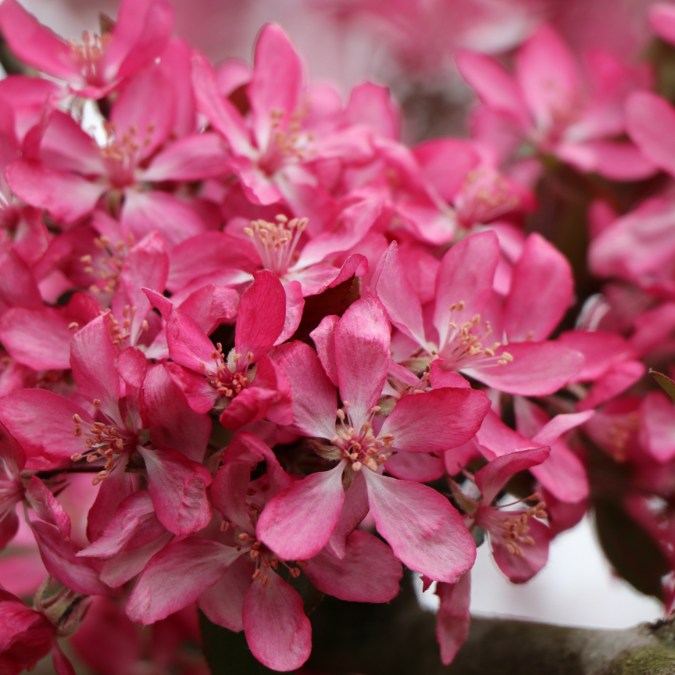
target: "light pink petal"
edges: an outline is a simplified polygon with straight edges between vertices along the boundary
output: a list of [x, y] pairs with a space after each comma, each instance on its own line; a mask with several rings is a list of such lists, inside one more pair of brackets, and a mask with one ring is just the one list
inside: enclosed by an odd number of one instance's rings
[[390, 88], [369, 82], [364, 82], [351, 89], [345, 113], [348, 120], [355, 125], [362, 124], [377, 131], [380, 136], [394, 140], [399, 139], [402, 125], [400, 112], [392, 98]]
[[36, 162], [19, 160], [10, 165], [6, 172], [7, 181], [15, 194], [29, 204], [45, 210], [58, 220], [71, 223], [91, 213], [94, 209], [99, 198], [107, 188], [101, 183], [93, 182], [74, 174], [51, 170]]
[[384, 423], [380, 434], [392, 434], [394, 438], [393, 444], [396, 449], [413, 452], [441, 452], [465, 443], [475, 435], [490, 407], [489, 399], [481, 392], [464, 389], [440, 389], [433, 391], [407, 395], [402, 397]]
[[335, 328], [335, 355], [340, 394], [343, 402], [348, 406], [347, 410], [350, 419], [355, 428], [359, 428], [368, 418], [370, 411], [380, 398], [387, 374], [389, 357], [390, 327], [380, 303], [371, 296], [357, 301], [349, 307]]
[[503, 366], [491, 366], [478, 363], [475, 367], [462, 368], [463, 373], [472, 376], [487, 385], [504, 392], [526, 396], [535, 396], [552, 394], [572, 380], [583, 365], [584, 359], [580, 353], [553, 342], [526, 342], [508, 344], [505, 348], [498, 350], [497, 355], [506, 350], [513, 356], [513, 361]]
[[380, 540], [366, 531], [356, 530], [347, 539], [345, 555], [341, 560], [324, 550], [303, 565], [303, 571], [314, 586], [324, 593], [345, 601], [356, 602], [388, 602], [398, 595], [400, 581], [403, 571], [401, 565], [392, 553], [390, 548]]
[[574, 381], [584, 381], [595, 380], [601, 376], [616, 362], [630, 360], [634, 352], [629, 343], [621, 336], [616, 333], [602, 330], [593, 331], [579, 330], [573, 330], [562, 334], [558, 339], [559, 342], [583, 354], [585, 358], [584, 367], [577, 374]]
[[528, 237], [520, 257], [513, 270], [511, 288], [504, 307], [504, 329], [510, 341], [537, 341], [545, 339], [558, 324], [571, 304], [573, 295], [573, 280], [571, 267], [567, 259], [540, 235], [534, 234]]
[[172, 194], [156, 191], [141, 192], [133, 190], [127, 190], [121, 220], [124, 228], [128, 228], [138, 239], [143, 238], [149, 231], [158, 230], [169, 248], [187, 239], [205, 231], [206, 223], [198, 208]]
[[233, 562], [223, 573], [220, 579], [203, 593], [199, 599], [199, 608], [208, 618], [212, 622], [235, 632], [243, 631], [243, 609], [245, 597], [252, 582], [252, 577], [254, 570], [253, 563], [245, 557], [241, 557]]
[[247, 155], [252, 151], [250, 138], [239, 113], [231, 103], [220, 95], [213, 67], [202, 54], [195, 52], [192, 61], [193, 80], [198, 108], [204, 113], [213, 127], [224, 136], [237, 154]]
[[111, 43], [105, 54], [104, 65], [106, 75], [111, 76], [117, 69], [119, 78], [125, 78], [154, 61], [162, 52], [169, 41], [173, 25], [173, 10], [170, 3], [164, 0], [138, 0], [122, 3], [112, 35]]
[[657, 392], [649, 392], [642, 403], [643, 429], [643, 441], [646, 449], [657, 462], [665, 464], [675, 458], [675, 405], [666, 397]]
[[[449, 203], [453, 202], [457, 194], [463, 185], [470, 171], [480, 163], [480, 157], [477, 151], [468, 141], [448, 138], [427, 141], [415, 147], [413, 151], [415, 157], [420, 164], [426, 178], [442, 198]], [[488, 57], [478, 56], [482, 59]]]
[[467, 51], [459, 51], [455, 56], [455, 61], [460, 74], [476, 92], [482, 102], [491, 108], [509, 113], [523, 125], [527, 124], [529, 116], [522, 93], [512, 75], [505, 70], [494, 58], [483, 54], [474, 53]]
[[[150, 157], [167, 138], [173, 123], [174, 91], [167, 77], [157, 68], [149, 68], [142, 71], [127, 82], [113, 105], [110, 120], [115, 128], [115, 134], [121, 137], [127, 133], [132, 134], [139, 146], [138, 154], [133, 157], [138, 164], [143, 158]], [[157, 101], [163, 101], [164, 105], [157, 105]]]
[[475, 544], [460, 515], [450, 504], [448, 500], [433, 489], [421, 484], [378, 475], [364, 468], [371, 511], [378, 531], [389, 543], [398, 559], [408, 567], [425, 575], [434, 580], [453, 583], [473, 565], [476, 554]]
[[351, 484], [345, 494], [345, 501], [337, 523], [326, 546], [326, 550], [337, 558], [343, 558], [346, 553], [347, 538], [364, 519], [367, 515], [369, 510], [368, 499], [365, 481], [361, 472], [353, 476]]
[[71, 50], [69, 45], [62, 39], [50, 30], [41, 24], [15, 0], [5, 0], [0, 6], [0, 27], [13, 53], [24, 62], [46, 73], [65, 79], [70, 79], [79, 75], [78, 70], [70, 58]]
[[155, 555], [145, 569], [131, 594], [126, 608], [128, 616], [134, 621], [147, 625], [162, 619], [194, 602], [205, 590], [217, 582], [227, 567], [239, 555], [236, 550], [214, 541], [197, 538], [189, 538], [171, 544]]
[[452, 247], [442, 260], [436, 287], [436, 300], [433, 321], [439, 335], [439, 345], [441, 349], [446, 344], [450, 330], [450, 321], [459, 325], [481, 312], [492, 295], [493, 281], [499, 257], [499, 242], [494, 232], [487, 231], [477, 234], [471, 235]]
[[512, 452], [494, 459], [476, 473], [475, 481], [482, 494], [482, 500], [489, 505], [512, 476], [520, 472], [542, 463], [549, 457], [549, 448], [541, 447]]
[[202, 134], [183, 137], [170, 144], [157, 155], [153, 159], [148, 169], [142, 172], [142, 179], [149, 181], [158, 181], [171, 180], [190, 181], [223, 175], [227, 166], [227, 158], [222, 140], [217, 134], [207, 132]]
[[293, 424], [309, 436], [328, 439], [332, 439], [335, 434], [335, 429], [337, 410], [337, 392], [325, 373], [316, 353], [306, 344], [294, 341], [277, 350], [273, 359], [282, 366], [291, 385], [292, 395]]
[[424, 324], [420, 299], [406, 275], [399, 258], [397, 243], [392, 242], [381, 261], [374, 279], [376, 293], [386, 310], [391, 322], [408, 336], [420, 345], [426, 345]]
[[143, 457], [148, 477], [148, 486], [156, 511], [157, 518], [169, 531], [177, 535], [185, 535], [202, 530], [211, 521], [211, 510], [205, 489], [211, 484], [211, 475], [205, 467], [188, 459], [175, 450], [141, 448], [139, 445], [138, 450]]
[[651, 161], [637, 148], [631, 143], [619, 141], [612, 141], [603, 139], [574, 144], [564, 144], [558, 147], [555, 152], [558, 157], [579, 169], [585, 172], [595, 172], [607, 178], [620, 181], [642, 180], [654, 174], [657, 170], [655, 164]]
[[542, 24], [537, 31], [519, 50], [516, 56], [516, 75], [527, 104], [539, 126], [548, 129], [559, 115], [574, 105], [580, 85], [578, 67], [569, 48], [551, 27]]
[[24, 260], [14, 250], [0, 251], [0, 309], [4, 310], [9, 307], [18, 306], [34, 309], [41, 309], [43, 304], [38, 285], [32, 271]]
[[283, 672], [294, 671], [304, 664], [311, 652], [311, 625], [304, 612], [302, 599], [298, 593], [275, 573], [269, 572], [267, 578], [267, 583], [254, 582], [245, 598], [243, 610], [243, 621], [247, 643], [254, 656], [264, 665], [275, 670]]
[[587, 498], [589, 493], [589, 482], [585, 466], [576, 454], [560, 440], [551, 445], [551, 453], [549, 457], [543, 464], [532, 467], [531, 472], [543, 487], [547, 489], [549, 493], [559, 500], [566, 503], [578, 503]]
[[446, 665], [450, 664], [465, 641], [468, 635], [471, 617], [470, 612], [470, 601], [471, 581], [470, 574], [467, 573], [461, 577], [457, 583], [453, 584], [439, 583], [436, 588], [436, 593], [439, 597], [440, 603], [436, 618], [436, 637], [440, 647], [442, 662]]
[[250, 352], [254, 361], [271, 349], [284, 327], [286, 308], [286, 296], [282, 284], [274, 274], [265, 269], [255, 274], [254, 281], [241, 296], [237, 318], [235, 333], [235, 350], [245, 360]]
[[259, 148], [266, 148], [270, 140], [273, 129], [273, 114], [278, 114], [285, 125], [291, 122], [290, 118], [298, 105], [302, 84], [302, 65], [290, 41], [278, 25], [267, 25], [261, 32], [256, 43], [254, 64], [252, 80], [248, 88], [248, 93], [251, 104], [255, 134]]
[[646, 156], [658, 166], [675, 176], [675, 119], [675, 111], [670, 104], [660, 97], [654, 94], [646, 92], [636, 92], [629, 98], [626, 108], [626, 124], [630, 136]]
[[441, 479], [446, 474], [444, 459], [436, 455], [416, 452], [399, 452], [390, 457], [385, 464], [385, 468], [388, 474], [400, 479], [423, 483]]
[[345, 499], [342, 481], [345, 465], [342, 461], [331, 470], [311, 474], [277, 494], [265, 507], [258, 521], [256, 530], [258, 538], [277, 554], [279, 558], [286, 560], [304, 560], [313, 557], [326, 545], [338, 521]]

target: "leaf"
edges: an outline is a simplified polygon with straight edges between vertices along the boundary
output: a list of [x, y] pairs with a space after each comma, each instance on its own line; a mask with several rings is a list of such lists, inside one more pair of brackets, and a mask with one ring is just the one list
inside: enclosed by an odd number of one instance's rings
[[671, 400], [675, 402], [675, 381], [661, 372], [650, 369], [649, 372], [656, 381], [661, 387], [669, 396]]
[[662, 599], [661, 577], [669, 572], [669, 564], [651, 538], [624, 510], [617, 502], [606, 499], [598, 499], [595, 503], [595, 523], [602, 549], [618, 574], [642, 593]]

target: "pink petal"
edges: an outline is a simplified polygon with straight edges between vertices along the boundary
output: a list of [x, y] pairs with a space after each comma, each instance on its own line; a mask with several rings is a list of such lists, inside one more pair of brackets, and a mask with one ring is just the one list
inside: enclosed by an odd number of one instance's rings
[[672, 402], [666, 397], [657, 392], [650, 392], [646, 396], [642, 405], [643, 425], [643, 442], [647, 451], [658, 462], [664, 464], [675, 458], [675, 426], [672, 421], [675, 417], [675, 408]]
[[294, 113], [299, 101], [302, 84], [302, 65], [293, 47], [288, 38], [279, 26], [270, 24], [263, 28], [256, 43], [253, 76], [248, 89], [248, 93], [251, 104], [255, 134], [259, 148], [266, 148], [270, 140], [273, 127], [272, 114], [279, 114], [285, 126], [290, 123], [290, 116]]
[[512, 75], [505, 70], [494, 58], [486, 55], [460, 50], [455, 56], [455, 61], [460, 74], [476, 92], [482, 102], [491, 108], [508, 113], [523, 125], [527, 124], [529, 117], [521, 91]]
[[50, 30], [41, 24], [15, 0], [5, 0], [0, 7], [0, 26], [12, 51], [19, 59], [41, 71], [67, 80], [79, 75], [78, 71], [70, 57], [71, 49], [66, 42]]
[[340, 559], [345, 556], [348, 537], [364, 519], [367, 515], [369, 510], [368, 499], [365, 481], [361, 471], [353, 477], [351, 484], [345, 494], [345, 501], [337, 523], [326, 546], [326, 551]]
[[396, 449], [413, 452], [441, 452], [465, 443], [475, 435], [490, 407], [489, 401], [483, 393], [468, 389], [439, 389], [434, 391], [403, 396], [397, 403], [392, 413], [387, 417], [381, 430], [381, 435], [392, 434], [394, 438], [393, 444]]
[[420, 299], [407, 277], [400, 261], [396, 241], [392, 243], [382, 258], [374, 279], [374, 283], [377, 295], [384, 306], [391, 321], [396, 327], [420, 345], [426, 345], [425, 332]]
[[578, 68], [570, 50], [553, 28], [542, 25], [532, 37], [521, 47], [516, 56], [516, 73], [526, 101], [538, 125], [546, 129], [553, 125], [557, 115], [573, 106], [580, 88]]
[[521, 343], [510, 343], [505, 348], [498, 350], [497, 355], [506, 350], [513, 356], [513, 361], [503, 366], [490, 367], [479, 363], [474, 368], [462, 368], [462, 372], [475, 378], [487, 385], [504, 392], [526, 396], [536, 396], [552, 394], [572, 380], [583, 365], [584, 360], [581, 354], [562, 345], [552, 342], [525, 342]]
[[[70, 460], [71, 455], [84, 450], [84, 445], [74, 434], [73, 416], [77, 414], [85, 420], [90, 419], [89, 415], [81, 408], [70, 401], [47, 390], [33, 389], [25, 389], [0, 399], [0, 419], [20, 445], [26, 455], [29, 466], [34, 470], [46, 470], [62, 466]], [[36, 410], [41, 413], [36, 416]]]
[[89, 214], [93, 211], [100, 196], [105, 192], [106, 188], [102, 183], [91, 181], [74, 174], [50, 170], [38, 162], [20, 160], [11, 164], [6, 171], [7, 181], [15, 194], [29, 204], [45, 210], [58, 220], [71, 223]]
[[675, 176], [675, 111], [670, 104], [660, 97], [654, 94], [646, 92], [636, 92], [629, 98], [626, 108], [626, 123], [629, 134], [644, 154], [658, 166]]
[[[436, 287], [436, 301], [433, 322], [439, 334], [439, 344], [441, 348], [446, 344], [450, 329], [450, 321], [460, 324], [471, 319], [474, 315], [481, 312], [492, 295], [493, 280], [499, 257], [499, 243], [494, 231], [486, 231], [478, 234], [471, 235], [452, 247], [442, 260]], [[450, 307], [456, 307], [452, 312]]]
[[223, 175], [228, 163], [223, 142], [217, 134], [207, 132], [202, 134], [187, 136], [179, 139], [170, 144], [152, 159], [150, 166], [142, 174], [143, 180], [155, 182], [169, 180], [191, 181]]
[[204, 591], [217, 582], [226, 569], [239, 555], [237, 551], [218, 542], [199, 538], [189, 538], [171, 544], [154, 556], [139, 579], [131, 594], [126, 608], [128, 616], [134, 621], [147, 625], [162, 619], [194, 602]]
[[[388, 602], [398, 595], [400, 581], [403, 571], [399, 562], [393, 555], [390, 548], [376, 537], [362, 530], [356, 530], [348, 538], [344, 557], [340, 560], [324, 550], [303, 565], [303, 571], [314, 586], [321, 591], [339, 599], [352, 602]], [[373, 575], [373, 569], [378, 571]]]
[[[100, 315], [74, 334], [71, 344], [71, 366], [80, 394], [91, 401], [97, 399], [101, 402], [103, 411], [111, 417], [115, 418], [119, 417], [120, 379], [116, 366], [117, 352], [110, 335], [107, 315]], [[117, 419], [119, 426], [123, 426], [121, 419]]]
[[[507, 547], [505, 539], [495, 536], [490, 536], [490, 546], [496, 563], [504, 574], [514, 583], [524, 583], [533, 577], [546, 563], [548, 559], [548, 552], [551, 535], [548, 527], [531, 517], [528, 522], [528, 530], [525, 536], [532, 537], [533, 543], [518, 544], [522, 555], [510, 552]], [[517, 517], [518, 512], [510, 512], [506, 511], [500, 512], [495, 511], [495, 516], [503, 521], [511, 517]]]
[[[235, 350], [245, 360], [250, 352], [254, 361], [269, 351], [276, 341], [284, 326], [286, 309], [286, 295], [279, 279], [272, 273], [266, 270], [255, 273], [254, 282], [243, 293], [240, 301], [235, 332]], [[264, 320], [261, 320], [261, 314], [264, 310]]]
[[116, 71], [119, 78], [126, 78], [144, 66], [150, 64], [162, 53], [170, 38], [173, 25], [173, 10], [171, 4], [163, 0], [136, 0], [136, 2], [122, 2], [116, 23], [112, 33], [112, 40], [104, 56], [104, 66], [107, 77]]
[[465, 641], [468, 635], [471, 617], [470, 612], [470, 601], [471, 581], [470, 574], [466, 573], [456, 584], [437, 583], [436, 592], [439, 598], [440, 603], [436, 619], [436, 637], [440, 646], [442, 662], [446, 665], [450, 664]]
[[156, 191], [139, 192], [132, 190], [127, 190], [122, 215], [122, 223], [124, 228], [128, 228], [139, 240], [149, 232], [157, 229], [169, 248], [189, 238], [204, 232], [206, 228], [204, 219], [197, 208], [193, 208], [190, 203], [182, 200], [172, 194]]
[[156, 511], [157, 518], [169, 531], [177, 535], [185, 535], [202, 530], [211, 521], [211, 509], [205, 490], [211, 482], [211, 475], [204, 466], [188, 459], [174, 450], [139, 448], [138, 452], [143, 456], [148, 477], [148, 486]]
[[492, 502], [502, 488], [514, 474], [528, 469], [545, 461], [549, 456], [549, 449], [545, 447], [515, 451], [492, 460], [476, 474], [475, 481], [482, 494], [482, 501], [487, 504]]
[[365, 469], [365, 474], [371, 511], [378, 531], [388, 542], [399, 560], [411, 569], [419, 572], [434, 580], [453, 583], [473, 565], [476, 554], [475, 544], [460, 515], [443, 496], [431, 488], [420, 484], [382, 476]]
[[335, 329], [335, 355], [340, 394], [343, 402], [348, 405], [347, 412], [354, 427], [358, 429], [367, 420], [371, 410], [380, 398], [387, 374], [389, 357], [390, 327], [379, 302], [371, 297], [359, 299], [349, 307]]
[[109, 589], [100, 579], [88, 560], [77, 557], [77, 550], [74, 544], [68, 539], [64, 537], [62, 532], [55, 526], [45, 522], [32, 522], [32, 527], [42, 560], [49, 574], [66, 586], [79, 593], [87, 595], [105, 595], [109, 593]]
[[305, 614], [301, 596], [275, 573], [270, 573], [267, 577], [267, 583], [253, 583], [244, 601], [243, 616], [244, 628], [248, 646], [255, 657], [264, 665], [281, 672], [294, 671], [305, 663], [311, 653], [311, 625]]
[[13, 359], [36, 370], [66, 370], [70, 368], [70, 343], [73, 333], [68, 327], [69, 321], [63, 314], [52, 308], [34, 310], [17, 307], [11, 308], [0, 317], [0, 341]]
[[547, 338], [561, 320], [571, 304], [573, 293], [573, 281], [571, 267], [566, 258], [538, 234], [528, 236], [520, 258], [514, 267], [510, 291], [504, 306], [504, 329], [510, 341], [538, 341]]
[[555, 154], [560, 158], [584, 172], [595, 172], [607, 178], [619, 181], [626, 181], [641, 180], [654, 174], [657, 170], [655, 165], [640, 150], [630, 143], [621, 141], [595, 140], [574, 144], [563, 144], [556, 149]]
[[150, 431], [150, 438], [155, 446], [173, 448], [189, 459], [198, 462], [202, 461], [211, 432], [211, 420], [206, 416], [194, 412], [189, 408], [183, 395], [164, 366], [158, 364], [150, 368], [144, 382], [142, 405], [142, 412], [144, 423]]
[[223, 573], [220, 579], [203, 593], [199, 599], [199, 608], [212, 622], [238, 633], [244, 629], [243, 618], [243, 610], [245, 597], [251, 585], [254, 568], [253, 563], [245, 557], [240, 557], [231, 564]]
[[660, 37], [671, 44], [675, 44], [675, 9], [672, 4], [663, 2], [655, 2], [649, 9], [648, 17], [650, 26], [655, 33]]
[[335, 434], [335, 428], [337, 409], [337, 392], [327, 377], [314, 350], [304, 343], [295, 341], [276, 349], [274, 360], [282, 366], [291, 385], [292, 393], [293, 424], [307, 435], [331, 440]]
[[192, 61], [194, 90], [199, 110], [204, 113], [213, 127], [224, 136], [236, 153], [246, 155], [252, 151], [249, 135], [237, 110], [229, 101], [221, 96], [219, 92], [213, 67], [202, 54], [195, 52]]
[[331, 470], [314, 473], [298, 481], [275, 496], [265, 507], [258, 521], [256, 530], [258, 538], [277, 554], [282, 560], [304, 560], [313, 557], [326, 545], [338, 521], [345, 499], [342, 480], [345, 464], [341, 462]]

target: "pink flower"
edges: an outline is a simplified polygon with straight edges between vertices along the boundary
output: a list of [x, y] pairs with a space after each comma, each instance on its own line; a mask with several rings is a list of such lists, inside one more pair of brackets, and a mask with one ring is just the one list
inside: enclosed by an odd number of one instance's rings
[[97, 35], [84, 31], [81, 43], [68, 42], [42, 25], [15, 0], [6, 0], [0, 8], [0, 26], [13, 52], [26, 63], [48, 74], [67, 81], [77, 95], [89, 98], [101, 98], [117, 87], [120, 82], [154, 61], [162, 52], [170, 37], [173, 21], [173, 12], [170, 4], [164, 0], [123, 0], [117, 20], [112, 31]]
[[327, 545], [340, 556], [344, 551], [344, 537], [370, 510], [377, 528], [401, 562], [433, 579], [453, 582], [472, 565], [475, 550], [458, 514], [444, 497], [422, 484], [382, 476], [383, 465], [394, 452], [440, 452], [471, 439], [487, 409], [487, 401], [480, 393], [465, 389], [445, 389], [402, 397], [381, 425], [376, 418], [389, 363], [389, 328], [381, 308], [375, 299], [362, 299], [353, 304], [336, 324], [326, 370], [337, 378], [343, 409], [338, 409], [335, 388], [324, 373], [315, 352], [301, 343], [291, 343], [279, 352], [278, 359], [292, 385], [294, 426], [305, 435], [323, 440], [317, 451], [324, 459], [338, 463], [328, 471], [314, 473], [288, 487], [269, 502], [257, 523], [257, 537], [284, 559], [308, 559]]
[[[643, 86], [646, 79], [644, 70], [628, 68], [613, 56], [598, 51], [585, 53], [583, 71], [573, 53], [551, 26], [542, 25], [519, 49], [516, 56], [515, 74], [511, 75], [493, 58], [480, 54], [464, 52], [457, 55], [457, 65], [462, 75], [476, 91], [484, 106], [475, 117], [475, 130], [480, 137], [485, 129], [486, 140], [493, 140], [495, 147], [504, 146], [503, 139], [508, 135], [509, 153], [524, 140], [543, 152], [552, 154], [582, 171], [594, 171], [614, 180], [631, 180], [643, 178], [653, 173], [654, 167], [632, 144], [614, 139], [624, 131], [624, 103], [632, 88]], [[496, 128], [501, 130], [501, 140], [488, 138]]]
[[386, 309], [393, 324], [426, 354], [426, 363], [439, 358], [442, 369], [462, 372], [498, 390], [520, 395], [544, 395], [554, 392], [569, 381], [582, 365], [581, 353], [545, 339], [560, 321], [571, 301], [572, 291], [571, 271], [565, 258], [537, 234], [530, 236], [513, 270], [508, 295], [502, 299], [493, 288], [500, 253], [498, 240], [494, 232], [486, 231], [466, 238], [451, 248], [441, 261], [436, 280], [436, 291], [430, 327], [424, 320], [420, 300], [407, 279], [398, 256], [396, 244], [392, 244], [382, 259], [374, 282], [377, 295]]

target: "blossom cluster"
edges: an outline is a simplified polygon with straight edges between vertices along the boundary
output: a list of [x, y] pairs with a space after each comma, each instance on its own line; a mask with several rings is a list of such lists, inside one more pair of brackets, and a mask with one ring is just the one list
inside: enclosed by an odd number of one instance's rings
[[[436, 631], [443, 662], [450, 663], [468, 633], [470, 576], [478, 545], [486, 541], [499, 568], [515, 583], [526, 582], [545, 565], [551, 538], [578, 522], [591, 506], [614, 505], [633, 527], [645, 533], [661, 565], [644, 586], [673, 608], [675, 553], [673, 402], [645, 375], [648, 366], [666, 372], [675, 352], [675, 240], [673, 227], [675, 110], [653, 90], [650, 70], [596, 50], [578, 59], [552, 27], [542, 25], [516, 49], [512, 67], [491, 56], [462, 50], [455, 57], [460, 73], [477, 94], [469, 139], [440, 138], [411, 145], [402, 140], [400, 112], [386, 88], [369, 82], [353, 88], [345, 102], [336, 89], [308, 81], [303, 63], [280, 26], [266, 25], [257, 39], [252, 65], [227, 60], [217, 66], [172, 33], [172, 6], [165, 0], [123, 0], [117, 19], [73, 44], [52, 33], [13, 0], [0, 4], [0, 27], [13, 54], [38, 74], [13, 74], [0, 81], [0, 543], [6, 554], [0, 562], [0, 671], [15, 674], [51, 653], [58, 674], [74, 672], [66, 652], [98, 673], [134, 672], [142, 661], [206, 673], [198, 652], [197, 607], [211, 622], [244, 635], [254, 658], [275, 671], [295, 671], [311, 657], [312, 630], [299, 581], [345, 602], [387, 603], [397, 596], [404, 569], [419, 573], [441, 598]], [[545, 196], [539, 186], [565, 171], [586, 179], [589, 292], [578, 286], [566, 253], [530, 225]], [[652, 26], [665, 40], [675, 39], [675, 12], [659, 5]]]

